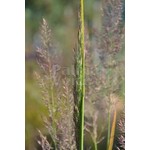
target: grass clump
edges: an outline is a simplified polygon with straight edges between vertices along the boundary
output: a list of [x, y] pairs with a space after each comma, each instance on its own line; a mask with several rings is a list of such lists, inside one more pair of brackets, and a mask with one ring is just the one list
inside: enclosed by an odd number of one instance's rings
[[[39, 143], [43, 150], [51, 149], [60, 150], [81, 150], [86, 149], [84, 142], [84, 135], [88, 133], [93, 143], [89, 148], [96, 150], [101, 149], [101, 144], [105, 142], [105, 148], [102, 149], [112, 150], [114, 146], [115, 141], [117, 116], [121, 112], [122, 108], [124, 93], [122, 89], [124, 78], [124, 60], [122, 59], [124, 34], [124, 27], [121, 20], [122, 6], [122, 0], [116, 0], [102, 1], [102, 30], [95, 33], [89, 38], [88, 29], [85, 29], [84, 20], [84, 1], [80, 0], [79, 17], [78, 42], [73, 54], [74, 59], [70, 61], [70, 66], [66, 68], [69, 69], [73, 63], [74, 68], [73, 73], [68, 75], [64, 72], [65, 64], [63, 61], [64, 57], [53, 48], [51, 41], [51, 32], [45, 19], [44, 18], [41, 27], [41, 47], [37, 47], [37, 61], [40, 67], [40, 73], [35, 73], [41, 89], [43, 102], [47, 108], [49, 116], [44, 118], [44, 122], [50, 136], [50, 140], [47, 139], [45, 134], [44, 136], [41, 131], [39, 131], [40, 137]], [[74, 80], [72, 85], [72, 79]]]

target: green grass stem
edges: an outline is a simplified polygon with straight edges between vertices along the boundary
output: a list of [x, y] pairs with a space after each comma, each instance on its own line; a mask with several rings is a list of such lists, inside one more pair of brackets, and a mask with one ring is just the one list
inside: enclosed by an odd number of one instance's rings
[[84, 105], [85, 89], [85, 60], [84, 43], [84, 0], [80, 0], [80, 18], [79, 16], [80, 21], [79, 26], [80, 24], [79, 31], [79, 38], [78, 36], [79, 44], [79, 52], [81, 55], [80, 59], [79, 76], [79, 87], [80, 85], [79, 96], [80, 96], [79, 99], [80, 99], [79, 102], [79, 123], [80, 131], [79, 129], [80, 134], [79, 149], [81, 150], [85, 149], [83, 148], [84, 142]]
[[94, 150], [98, 150], [97, 146], [97, 142], [95, 140], [94, 142]]

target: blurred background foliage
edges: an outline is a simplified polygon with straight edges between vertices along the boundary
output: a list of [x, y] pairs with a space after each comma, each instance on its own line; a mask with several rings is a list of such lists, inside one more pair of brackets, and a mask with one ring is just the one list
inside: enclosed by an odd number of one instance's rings
[[[63, 51], [72, 51], [76, 44], [77, 34], [77, 29], [78, 1], [76, 0], [25, 0], [25, 54], [26, 60], [25, 64], [26, 74], [26, 85], [25, 89], [26, 99], [25, 105], [26, 109], [25, 115], [26, 123], [26, 127], [25, 131], [26, 137], [26, 150], [34, 150], [34, 145], [36, 144], [37, 130], [38, 129], [44, 130], [43, 126], [42, 115], [47, 113], [45, 106], [42, 103], [40, 97], [40, 91], [34, 76], [34, 73], [37, 69], [37, 64], [35, 58], [35, 50], [39, 43], [39, 29], [43, 16], [47, 20], [52, 31], [52, 42], [54, 46]], [[88, 28], [89, 34], [93, 34], [92, 33], [95, 27], [100, 30], [101, 25], [100, 18], [100, 5], [101, 0], [85, 0], [85, 19], [86, 27]], [[124, 13], [122, 17], [124, 18]], [[122, 56], [124, 57], [124, 53]]]

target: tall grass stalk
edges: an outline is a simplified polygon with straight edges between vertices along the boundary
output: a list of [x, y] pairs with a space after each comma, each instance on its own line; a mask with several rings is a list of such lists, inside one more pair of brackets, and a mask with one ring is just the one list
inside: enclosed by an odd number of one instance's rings
[[78, 39], [79, 41], [79, 50], [81, 55], [81, 59], [80, 61], [81, 63], [79, 69], [80, 77], [79, 81], [80, 87], [81, 90], [80, 91], [79, 109], [79, 115], [80, 131], [80, 142], [79, 144], [80, 148], [78, 149], [83, 150], [84, 140], [84, 105], [85, 89], [85, 60], [84, 43], [84, 0], [80, 0], [80, 23]]
[[84, 140], [84, 106], [85, 88], [85, 62], [84, 37], [84, 0], [80, 0], [79, 9], [79, 19], [78, 17], [79, 24], [78, 39], [78, 43], [77, 48], [75, 51], [75, 73], [74, 96], [74, 104], [75, 102], [74, 109], [74, 114], [75, 130], [75, 134], [77, 146], [77, 149], [82, 150], [83, 150]]

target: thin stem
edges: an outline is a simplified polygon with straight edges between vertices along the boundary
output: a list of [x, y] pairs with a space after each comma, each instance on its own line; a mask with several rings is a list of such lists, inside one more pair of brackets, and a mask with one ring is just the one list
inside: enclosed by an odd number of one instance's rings
[[94, 141], [94, 150], [98, 150], [97, 147], [97, 143], [98, 142]]
[[116, 115], [117, 117], [116, 109], [114, 110], [114, 114], [113, 121], [111, 131], [111, 136], [110, 137], [108, 150], [112, 150], [113, 146], [115, 133], [116, 121]]
[[81, 58], [81, 65], [79, 73], [80, 71], [80, 78], [81, 94], [80, 94], [81, 96], [79, 110], [80, 108], [79, 112], [80, 128], [80, 150], [83, 150], [84, 140], [84, 105], [85, 89], [85, 59], [84, 44], [84, 0], [80, 0], [80, 26], [79, 33], [80, 31], [79, 36], [79, 43]]
[[109, 106], [108, 119], [108, 128], [107, 141], [107, 150], [108, 150], [109, 146], [110, 138], [110, 121], [111, 123], [110, 114], [110, 108]]
[[[51, 88], [50, 86], [51, 91], [50, 89], [51, 94], [52, 106], [52, 118], [54, 119], [55, 117], [55, 108], [54, 95], [53, 83], [51, 81]], [[54, 130], [54, 134], [56, 135], [56, 128], [55, 123], [52, 119], [52, 126]], [[54, 141], [53, 140], [54, 144], [55, 150], [57, 150], [56, 143], [56, 139], [53, 139]], [[49, 85], [50, 85], [50, 84], [49, 83]]]

